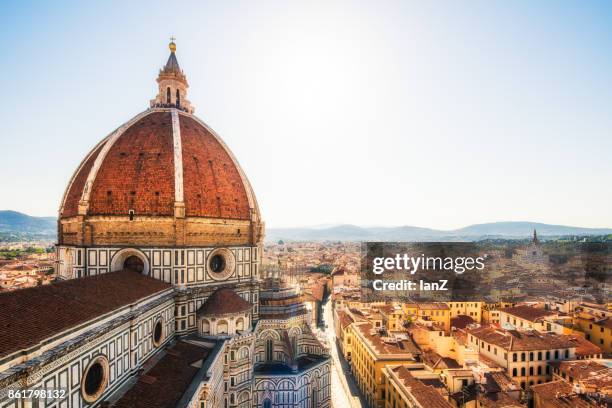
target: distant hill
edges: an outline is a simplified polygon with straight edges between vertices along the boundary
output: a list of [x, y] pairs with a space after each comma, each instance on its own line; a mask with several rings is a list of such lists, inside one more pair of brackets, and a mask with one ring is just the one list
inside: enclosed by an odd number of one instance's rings
[[453, 231], [460, 235], [465, 235], [467, 236], [476, 235], [522, 237], [533, 234], [533, 229], [537, 230], [538, 235], [545, 236], [580, 235], [603, 235], [612, 233], [612, 229], [602, 228], [587, 228], [529, 222], [495, 222], [497, 223], [476, 224]]
[[[535, 229], [540, 237], [554, 237], [572, 235], [580, 236], [612, 234], [612, 228], [585, 228], [529, 222], [496, 222], [492, 223], [477, 224], [454, 230], [440, 230], [409, 226], [387, 227], [363, 227], [349, 224], [337, 225], [325, 225], [313, 227], [281, 228], [267, 228], [266, 233], [266, 242], [276, 242], [281, 239], [287, 241], [469, 241], [490, 238], [522, 239], [530, 237]], [[21, 236], [27, 237], [36, 236], [55, 238], [57, 229], [55, 217], [34, 217], [16, 211], [0, 210], [0, 235]]]
[[572, 235], [582, 236], [591, 235], [603, 235], [612, 234], [612, 228], [586, 228], [528, 222], [497, 222], [493, 223], [477, 224], [454, 230], [438, 230], [411, 226], [389, 227], [362, 227], [354, 225], [338, 225], [321, 228], [267, 228], [266, 233], [266, 241], [275, 243], [279, 240], [292, 241], [468, 241], [493, 238], [521, 239], [531, 237], [535, 228], [540, 236], [554, 237]]
[[37, 234], [46, 235], [55, 235], [57, 231], [56, 217], [34, 217], [19, 212], [7, 210], [0, 210], [0, 232]]

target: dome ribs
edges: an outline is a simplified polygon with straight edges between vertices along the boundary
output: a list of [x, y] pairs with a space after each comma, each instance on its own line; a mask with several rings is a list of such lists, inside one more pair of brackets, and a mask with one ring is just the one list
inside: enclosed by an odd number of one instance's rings
[[[81, 211], [79, 202], [86, 202], [86, 216], [131, 216], [132, 210], [134, 216], [176, 216], [175, 204], [181, 188], [186, 217], [201, 217], [234, 220], [251, 220], [251, 207], [256, 208], [250, 187], [240, 168], [222, 140], [204, 124], [190, 115], [180, 112], [180, 120], [173, 120], [172, 115], [177, 115], [176, 110], [153, 110], [142, 114], [124, 125], [94, 148], [77, 170], [66, 192], [61, 214], [62, 218], [75, 216]], [[174, 174], [179, 170], [183, 172], [182, 180]], [[182, 166], [174, 164], [177, 156]], [[84, 193], [85, 185], [90, 185], [88, 192]]]
[[180, 121], [183, 153], [184, 179], [184, 192], [186, 216], [209, 217], [248, 220], [250, 215], [248, 199], [245, 187], [242, 182], [237, 166], [216, 137], [193, 119], [185, 115], [181, 115]]
[[75, 175], [67, 193], [63, 207], [60, 216], [63, 217], [67, 217], [76, 216], [78, 213], [78, 205], [89, 173], [92, 168], [97, 157], [106, 142], [99, 144], [94, 150], [92, 154], [85, 160], [81, 167]]
[[[99, 170], [93, 185], [90, 202], [89, 215], [126, 215], [130, 210], [134, 210], [135, 215], [174, 215], [174, 173], [168, 170], [174, 168], [172, 133], [169, 112], [153, 112], [129, 128], [116, 141], [109, 151]], [[108, 191], [111, 191], [110, 197], [106, 196]]]

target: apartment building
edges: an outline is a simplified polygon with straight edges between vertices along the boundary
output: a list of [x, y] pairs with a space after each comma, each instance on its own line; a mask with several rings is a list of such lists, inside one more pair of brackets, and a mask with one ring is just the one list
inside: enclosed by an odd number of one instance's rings
[[510, 377], [519, 383], [524, 390], [535, 384], [540, 384], [551, 380], [552, 376], [551, 362], [574, 359], [575, 355], [576, 344], [567, 336], [548, 333], [541, 333], [535, 330], [521, 331], [501, 329], [485, 326], [474, 329], [467, 330], [468, 343], [476, 347], [480, 355], [492, 361], [501, 367], [505, 368]]
[[444, 303], [418, 303], [417, 306], [417, 317], [422, 320], [435, 322], [438, 325], [446, 332], [450, 332], [450, 325], [451, 313], [450, 309], [448, 305]]
[[450, 317], [452, 318], [461, 315], [469, 316], [477, 323], [482, 323], [482, 315], [484, 304], [484, 302], [476, 302], [472, 301], [468, 302], [458, 302], [455, 301], [451, 302], [446, 302], [450, 310]]
[[379, 406], [386, 408], [451, 408], [453, 407], [433, 386], [424, 384], [422, 381], [413, 376], [409, 367], [402, 365], [388, 365], [381, 370], [384, 383], [387, 391], [384, 397], [384, 405]]
[[574, 324], [585, 334], [585, 338], [597, 346], [601, 348], [603, 352], [608, 354], [612, 353], [612, 317], [600, 318], [584, 312], [579, 312], [574, 318]]
[[385, 408], [385, 382], [382, 372], [383, 368], [389, 365], [414, 364], [418, 362], [421, 353], [419, 349], [407, 335], [384, 336], [369, 322], [356, 322], [348, 326], [351, 338], [351, 371], [370, 408]]
[[531, 329], [541, 331], [550, 331], [552, 328], [551, 323], [548, 319], [558, 316], [559, 312], [534, 307], [525, 305], [521, 305], [517, 306], [500, 309], [500, 325], [509, 324], [518, 329]]

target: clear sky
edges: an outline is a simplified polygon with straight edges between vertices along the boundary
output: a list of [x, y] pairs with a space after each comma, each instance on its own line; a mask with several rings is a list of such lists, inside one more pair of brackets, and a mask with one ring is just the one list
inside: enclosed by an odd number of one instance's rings
[[481, 222], [519, 220], [592, 227], [612, 227], [612, 3], [601, 1], [466, 1], [251, 1], [200, 1], [0, 2], [0, 30], [4, 50], [0, 55], [0, 88], [4, 96], [0, 116], [0, 209], [12, 209], [35, 215], [55, 215], [67, 182], [85, 154], [106, 134], [145, 108], [156, 93], [155, 75], [168, 57], [168, 36], [177, 36], [177, 57], [191, 84], [189, 96], [199, 116], [221, 135], [237, 157], [253, 185], [268, 226], [274, 227], [342, 223], [366, 225], [410, 225], [450, 229]]

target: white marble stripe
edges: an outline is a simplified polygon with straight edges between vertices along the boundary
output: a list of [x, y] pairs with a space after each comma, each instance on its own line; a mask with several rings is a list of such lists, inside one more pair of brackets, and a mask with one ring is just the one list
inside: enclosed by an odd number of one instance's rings
[[173, 135], [174, 157], [175, 183], [175, 202], [184, 202], [183, 183], [183, 174], [182, 151], [179, 117], [178, 110], [172, 108], [172, 127]]
[[73, 174], [69, 182], [69, 184], [65, 191], [61, 201], [61, 205], [59, 211], [60, 218], [63, 213], [68, 193], [71, 189], [74, 182], [76, 178], [85, 164], [103, 143], [106, 143], [113, 133], [112, 131], [111, 134], [108, 135], [98, 143], [95, 146], [87, 155], [82, 161], [77, 169]]

